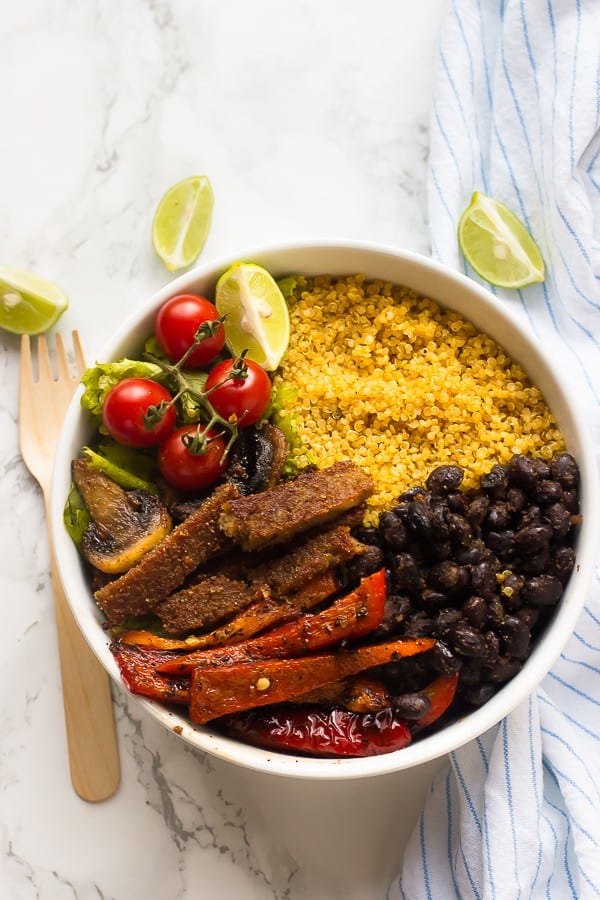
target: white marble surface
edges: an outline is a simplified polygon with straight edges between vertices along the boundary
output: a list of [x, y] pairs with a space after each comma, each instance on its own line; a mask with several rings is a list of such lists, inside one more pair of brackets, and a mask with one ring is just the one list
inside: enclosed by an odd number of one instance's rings
[[[191, 173], [209, 174], [216, 196], [213, 225], [202, 260], [278, 239], [341, 237], [373, 240], [428, 253], [425, 181], [433, 52], [442, 14], [442, 0], [416, 4], [391, 0], [298, 1], [119, 0], [73, 3], [66, 0], [3, 3], [0, 24], [0, 262], [33, 270], [59, 283], [72, 297], [60, 329], [79, 328], [91, 360], [123, 315], [169, 279], [150, 247], [149, 229], [156, 202], [168, 185]], [[356, 782], [309, 784], [247, 772], [196, 753], [148, 718], [122, 690], [114, 688], [122, 767], [122, 785], [111, 801], [91, 806], [74, 795], [69, 782], [41, 495], [20, 460], [17, 438], [17, 339], [0, 332], [2, 384], [0, 399], [0, 520], [2, 627], [0, 661], [0, 894], [2, 900], [144, 900], [186, 898], [308, 900], [384, 898], [389, 879], [400, 867], [403, 844], [417, 811], [407, 798], [425, 791], [431, 771]]]

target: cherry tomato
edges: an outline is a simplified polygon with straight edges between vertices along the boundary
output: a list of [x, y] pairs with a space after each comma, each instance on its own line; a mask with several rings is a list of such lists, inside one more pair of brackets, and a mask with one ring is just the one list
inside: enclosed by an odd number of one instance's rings
[[198, 425], [185, 425], [174, 430], [161, 445], [158, 454], [158, 462], [161, 473], [167, 482], [178, 490], [187, 491], [201, 490], [218, 480], [226, 469], [228, 460], [224, 455], [227, 443], [213, 428], [205, 434], [209, 441], [206, 451], [199, 456], [189, 451], [182, 439], [185, 435], [196, 436]]
[[162, 442], [174, 429], [176, 422], [176, 412], [174, 406], [168, 407], [160, 421], [153, 425], [147, 425], [143, 418], [150, 407], [173, 400], [169, 392], [157, 382], [142, 378], [128, 378], [117, 383], [108, 393], [104, 402], [102, 416], [104, 425], [111, 436], [120, 443], [131, 447], [142, 448], [154, 446]]
[[[212, 322], [219, 318], [217, 308], [203, 296], [191, 294], [182, 294], [169, 299], [159, 310], [155, 323], [155, 335], [162, 349], [172, 362], [180, 360], [193, 343], [198, 328], [206, 322]], [[225, 340], [225, 331], [222, 324], [213, 336], [206, 337], [198, 345], [186, 361], [184, 368], [202, 367], [213, 361], [222, 350]]]
[[265, 371], [256, 363], [251, 360], [244, 360], [247, 370], [246, 378], [228, 378], [239, 361], [229, 359], [217, 364], [210, 372], [205, 385], [205, 391], [209, 392], [208, 399], [217, 413], [228, 421], [236, 421], [241, 428], [253, 424], [262, 418], [269, 404], [271, 393], [271, 381]]

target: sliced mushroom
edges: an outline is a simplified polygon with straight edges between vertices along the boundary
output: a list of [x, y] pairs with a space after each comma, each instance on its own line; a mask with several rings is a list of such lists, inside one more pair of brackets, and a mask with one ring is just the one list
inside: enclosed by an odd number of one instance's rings
[[84, 555], [93, 566], [105, 573], [116, 574], [125, 572], [140, 560], [142, 556], [161, 541], [172, 529], [172, 520], [166, 508], [159, 498], [144, 490], [126, 491], [103, 473], [96, 471], [83, 458], [72, 462], [72, 475], [76, 486], [81, 493], [92, 521], [84, 533], [82, 547]]
[[246, 495], [259, 492], [277, 483], [280, 479], [284, 461], [287, 454], [287, 442], [282, 430], [270, 424], [266, 424], [259, 428], [253, 426], [242, 429], [231, 451], [230, 461], [225, 478], [236, 486], [241, 493]]

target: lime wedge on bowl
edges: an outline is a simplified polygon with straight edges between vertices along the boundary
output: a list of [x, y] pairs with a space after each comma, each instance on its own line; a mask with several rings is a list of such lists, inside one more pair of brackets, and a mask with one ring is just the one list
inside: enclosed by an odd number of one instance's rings
[[485, 280], [496, 286], [515, 289], [544, 280], [544, 263], [537, 245], [521, 221], [501, 202], [491, 197], [475, 192], [468, 207], [462, 214], [458, 227], [458, 241], [464, 256], [473, 269]]
[[156, 210], [152, 226], [152, 241], [154, 249], [169, 271], [174, 271], [185, 268], [192, 264], [199, 255], [204, 245], [210, 228], [213, 206], [213, 192], [209, 179], [205, 176], [191, 176], [173, 185], [162, 197]]
[[34, 335], [45, 332], [53, 326], [68, 307], [69, 303], [67, 296], [54, 284], [32, 273], [0, 265], [0, 328], [13, 333]]
[[290, 326], [287, 304], [277, 284], [268, 271], [256, 264], [237, 262], [220, 277], [216, 285], [215, 304], [220, 315], [227, 317], [225, 322], [226, 342], [233, 355], [239, 355], [247, 349], [247, 356], [268, 371], [277, 369], [288, 346]]

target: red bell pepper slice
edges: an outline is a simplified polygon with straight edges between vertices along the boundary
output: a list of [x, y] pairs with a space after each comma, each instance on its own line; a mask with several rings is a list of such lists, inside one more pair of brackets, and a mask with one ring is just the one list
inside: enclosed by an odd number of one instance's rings
[[440, 676], [419, 692], [428, 696], [431, 704], [429, 710], [414, 724], [413, 731], [419, 731], [435, 722], [448, 709], [452, 702], [456, 692], [458, 681], [458, 673], [450, 676]]
[[220, 716], [258, 706], [282, 702], [328, 683], [339, 680], [367, 669], [426, 651], [434, 647], [435, 641], [427, 637], [395, 641], [351, 650], [291, 659], [274, 659], [214, 667], [196, 667], [191, 675], [190, 717], [193, 722], [202, 724]]
[[180, 704], [188, 704], [190, 695], [190, 682], [188, 678], [178, 678], [157, 673], [156, 668], [173, 655], [167, 651], [156, 650], [123, 644], [118, 641], [111, 645], [111, 650], [118, 664], [123, 681], [128, 689], [133, 693], [164, 702]]
[[313, 615], [305, 615], [292, 622], [259, 636], [234, 645], [193, 652], [187, 656], [171, 658], [158, 668], [158, 672], [188, 676], [198, 666], [231, 665], [238, 662], [265, 659], [297, 657], [312, 651], [364, 636], [378, 627], [383, 618], [386, 593], [385, 570], [381, 570], [363, 579], [356, 589], [321, 612]]
[[405, 720], [388, 708], [376, 713], [358, 713], [337, 709], [326, 711], [313, 707], [277, 711], [253, 710], [227, 717], [224, 723], [227, 732], [235, 737], [257, 746], [288, 752], [307, 754], [323, 757], [363, 757], [384, 754], [403, 748], [411, 742], [411, 732]]

